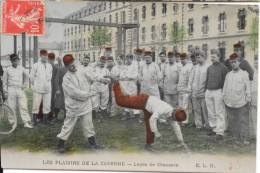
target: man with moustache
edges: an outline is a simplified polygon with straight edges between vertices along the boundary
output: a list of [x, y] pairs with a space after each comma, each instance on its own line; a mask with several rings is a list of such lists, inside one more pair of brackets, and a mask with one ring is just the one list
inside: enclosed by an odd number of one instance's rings
[[162, 76], [158, 65], [153, 62], [152, 63], [152, 58], [151, 51], [145, 51], [144, 58], [145, 56], [146, 62], [141, 69], [140, 74], [141, 89], [141, 93], [145, 93], [149, 95], [154, 96], [160, 99], [159, 86], [162, 87]]
[[[25, 128], [33, 128], [33, 126], [29, 123], [31, 122], [31, 118], [30, 118], [27, 106], [27, 99], [24, 91], [27, 86], [29, 82], [29, 77], [26, 71], [23, 67], [19, 65], [20, 58], [15, 54], [11, 54], [13, 55], [10, 55], [10, 59], [12, 66], [6, 68], [4, 72], [3, 81], [4, 87], [3, 89], [6, 94], [7, 92], [7, 103], [16, 115], [16, 108], [18, 104], [18, 106], [23, 123]], [[11, 124], [15, 123], [14, 119], [15, 118], [10, 115], [8, 115], [8, 120], [10, 124]]]
[[46, 124], [50, 124], [50, 122], [48, 119], [48, 115], [50, 111], [51, 105], [51, 101], [52, 87], [51, 83], [52, 75], [53, 68], [52, 67], [49, 63], [47, 63], [48, 52], [45, 50], [40, 50], [40, 53], [41, 61], [34, 64], [32, 67], [30, 75], [30, 79], [33, 85], [33, 106], [32, 110], [33, 114], [33, 121], [36, 126], [37, 122], [37, 116], [39, 112], [39, 108], [42, 101], [43, 108], [42, 106], [43, 118], [43, 123]]
[[225, 128], [226, 130], [226, 125], [225, 108], [222, 95], [222, 91], [226, 75], [228, 72], [228, 68], [220, 62], [220, 54], [219, 50], [215, 49], [211, 49], [211, 57], [212, 65], [207, 69], [206, 90], [205, 96], [208, 113], [209, 123], [209, 125], [212, 130], [212, 132], [208, 135], [216, 135], [216, 140], [218, 141], [223, 139]]
[[62, 85], [65, 98], [65, 104], [67, 115], [64, 121], [61, 131], [57, 136], [59, 140], [57, 148], [58, 152], [63, 153], [65, 152], [65, 145], [64, 147], [65, 142], [69, 137], [76, 124], [76, 123], [79, 118], [82, 126], [83, 132], [84, 137], [88, 140], [91, 149], [104, 149], [104, 146], [98, 145], [95, 139], [95, 134], [93, 125], [91, 112], [92, 112], [91, 100], [89, 99], [96, 94], [96, 91], [91, 90], [91, 83], [95, 81], [99, 81], [101, 83], [108, 83], [111, 79], [106, 79], [102, 77], [98, 77], [94, 78], [87, 73], [81, 70], [77, 71], [74, 59], [72, 55], [68, 54], [63, 57], [64, 65], [68, 67], [68, 71], [64, 76]]

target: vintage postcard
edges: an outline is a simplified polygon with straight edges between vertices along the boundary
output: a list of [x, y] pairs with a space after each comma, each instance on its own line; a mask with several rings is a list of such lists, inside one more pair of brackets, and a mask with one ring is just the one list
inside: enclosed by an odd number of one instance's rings
[[0, 69], [1, 83], [0, 122], [1, 166], [5, 169], [77, 170], [111, 171], [200, 172], [232, 172], [254, 173], [256, 169], [258, 53], [259, 4], [237, 4], [162, 2], [122, 2], [100, 1], [72, 1], [6, 0], [1, 3], [1, 64]]

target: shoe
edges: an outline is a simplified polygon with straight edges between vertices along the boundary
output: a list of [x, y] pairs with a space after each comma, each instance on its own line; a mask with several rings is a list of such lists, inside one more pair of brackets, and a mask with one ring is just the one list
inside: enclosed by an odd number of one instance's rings
[[96, 119], [96, 110], [92, 110], [92, 118], [95, 119]]
[[190, 153], [190, 151], [186, 144], [184, 142], [180, 142], [182, 143], [179, 143], [179, 148], [180, 148], [186, 153]]
[[216, 135], [216, 133], [212, 131], [207, 134], [208, 136], [212, 136]]
[[152, 148], [151, 144], [146, 144], [144, 148], [146, 151], [155, 153], [156, 151]]
[[32, 122], [34, 126], [37, 125], [37, 114], [33, 114], [33, 118]]
[[32, 128], [34, 127], [27, 122], [25, 122], [24, 125], [25, 128]]
[[88, 139], [90, 146], [91, 149], [100, 150], [102, 150], [106, 148], [104, 145], [100, 145], [96, 143], [95, 138], [94, 136], [90, 137]]
[[220, 141], [224, 139], [223, 136], [224, 135], [217, 134], [215, 138], [216, 141]]
[[57, 147], [57, 151], [60, 153], [65, 153], [65, 145], [64, 147], [65, 140], [59, 139], [58, 146]]

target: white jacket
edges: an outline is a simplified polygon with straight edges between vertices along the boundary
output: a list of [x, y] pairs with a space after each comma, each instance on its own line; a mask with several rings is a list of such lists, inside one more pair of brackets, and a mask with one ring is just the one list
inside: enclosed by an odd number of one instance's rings
[[120, 84], [124, 93], [124, 94], [129, 95], [136, 95], [137, 93], [137, 84], [136, 84], [138, 77], [138, 66], [135, 65], [137, 64], [132, 64], [130, 65], [125, 65], [120, 74]]

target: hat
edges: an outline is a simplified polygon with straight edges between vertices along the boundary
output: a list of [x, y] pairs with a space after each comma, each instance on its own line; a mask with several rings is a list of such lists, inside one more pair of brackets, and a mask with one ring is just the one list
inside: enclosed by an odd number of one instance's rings
[[238, 55], [235, 53], [234, 53], [229, 56], [231, 60], [232, 59], [238, 58]]
[[105, 47], [105, 51], [111, 51], [113, 49], [110, 47]]
[[11, 53], [10, 58], [11, 61], [16, 59], [20, 59], [17, 54], [12, 54]]
[[190, 56], [191, 59], [195, 59], [195, 54], [193, 53], [191, 53]]
[[175, 56], [180, 56], [180, 53], [176, 51], [175, 54]]
[[49, 53], [48, 55], [48, 59], [53, 60], [55, 59], [55, 54], [53, 53]]
[[175, 111], [174, 111], [173, 115], [174, 113], [174, 119], [178, 121], [185, 121], [187, 118], [187, 116], [184, 110], [180, 108], [178, 109]]
[[151, 56], [151, 51], [145, 51], [144, 55], [147, 56]]
[[63, 58], [63, 62], [65, 66], [67, 66], [74, 61], [74, 59], [72, 55], [70, 54], [66, 54]]
[[106, 59], [106, 57], [105, 56], [101, 56], [100, 59], [101, 61], [105, 61]]
[[110, 56], [106, 59], [109, 60], [113, 60], [113, 58], [114, 57]]
[[243, 46], [239, 43], [237, 43], [232, 46], [235, 48], [241, 48]]
[[172, 51], [169, 51], [168, 53], [168, 57], [173, 57], [174, 55]]
[[40, 51], [40, 55], [47, 55], [48, 54], [47, 50], [43, 49], [41, 50]]
[[164, 52], [160, 52], [159, 55], [160, 56], [164, 55], [165, 57], [166, 55], [166, 53]]
[[141, 55], [143, 53], [142, 49], [138, 49], [140, 48], [136, 49], [135, 53], [139, 55]]
[[186, 58], [187, 56], [187, 54], [185, 53], [181, 53], [180, 56], [182, 58]]

